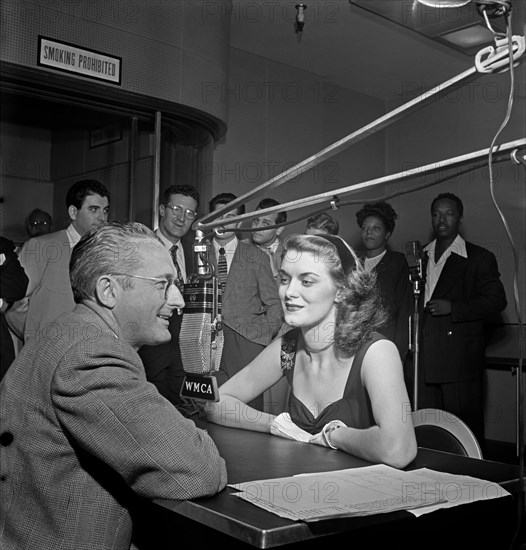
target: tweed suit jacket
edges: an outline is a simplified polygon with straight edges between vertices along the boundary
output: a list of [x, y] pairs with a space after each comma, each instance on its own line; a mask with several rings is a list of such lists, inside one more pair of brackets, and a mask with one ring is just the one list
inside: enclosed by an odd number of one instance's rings
[[[273, 274], [279, 272], [281, 265], [282, 260], [281, 256], [284, 248], [282, 239], [278, 238], [278, 245], [272, 257], [268, 254], [264, 247], [257, 246], [264, 252], [269, 256], [269, 261], [273, 262], [273, 268], [271, 267]], [[244, 239], [240, 242], [247, 244], [255, 244], [249, 239]], [[279, 284], [279, 276], [274, 277], [276, 284]]]
[[431, 298], [451, 300], [451, 314], [433, 317], [428, 311], [423, 310], [421, 324], [422, 328], [421, 357], [420, 365], [427, 383], [445, 383], [480, 379], [485, 359], [485, 347], [484, 322], [489, 315], [503, 311], [507, 304], [505, 291], [501, 281], [496, 259], [493, 253], [479, 246], [466, 241], [467, 259], [453, 252], [447, 259]]
[[45, 332], [47, 326], [63, 313], [72, 311], [75, 305], [69, 277], [69, 262], [71, 255], [71, 248], [66, 230], [62, 230], [30, 239], [24, 244], [19, 254], [19, 260], [29, 279], [29, 283], [25, 298], [15, 303], [6, 316], [7, 321], [14, 332], [26, 343], [31, 339], [41, 337]]
[[140, 357], [126, 342], [118, 338], [96, 311], [97, 305], [76, 305], [73, 312], [59, 317], [52, 335], [42, 342], [32, 341], [25, 345], [0, 384], [0, 547], [4, 550], [109, 550], [130, 549], [132, 537], [131, 511], [139, 497], [150, 499], [187, 499], [214, 494], [226, 485], [225, 464], [211, 438], [192, 421], [184, 418], [146, 379]]
[[[222, 302], [222, 319], [226, 325], [249, 340], [262, 345], [268, 345], [276, 335], [282, 324], [283, 318], [283, 312], [275, 280], [272, 274], [269, 256], [255, 245], [239, 241], [229, 269], [224, 293], [221, 298]], [[211, 247], [211, 260], [217, 270], [217, 259], [215, 255], [215, 248]]]

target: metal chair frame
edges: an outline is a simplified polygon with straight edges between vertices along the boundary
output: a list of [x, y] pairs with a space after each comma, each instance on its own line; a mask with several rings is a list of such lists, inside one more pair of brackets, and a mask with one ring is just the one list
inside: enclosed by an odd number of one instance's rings
[[[481, 447], [471, 429], [459, 418], [455, 415], [449, 412], [440, 409], [424, 408], [412, 412], [412, 418], [418, 443], [418, 427], [429, 426], [443, 430], [452, 436], [465, 451], [465, 456], [481, 459], [483, 458]], [[435, 450], [444, 450], [438, 448]]]

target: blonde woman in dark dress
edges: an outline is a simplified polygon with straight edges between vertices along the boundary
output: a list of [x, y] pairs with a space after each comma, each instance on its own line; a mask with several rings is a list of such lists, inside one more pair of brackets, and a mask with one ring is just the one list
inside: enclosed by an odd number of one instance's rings
[[379, 332], [385, 317], [373, 274], [366, 271], [354, 252], [344, 240], [337, 236], [292, 235], [285, 240], [279, 280], [279, 292], [286, 321], [293, 329], [266, 347], [251, 363], [220, 387], [220, 402], [207, 404], [207, 416], [211, 422], [244, 429], [281, 434], [276, 428], [278, 419], [273, 415], [252, 409], [245, 404], [284, 377], [290, 382], [290, 392], [286, 411], [295, 427], [309, 434], [307, 442], [341, 450], [376, 463], [384, 463], [402, 469], [416, 456], [416, 444], [411, 417], [411, 409], [404, 381], [401, 361], [396, 346]]

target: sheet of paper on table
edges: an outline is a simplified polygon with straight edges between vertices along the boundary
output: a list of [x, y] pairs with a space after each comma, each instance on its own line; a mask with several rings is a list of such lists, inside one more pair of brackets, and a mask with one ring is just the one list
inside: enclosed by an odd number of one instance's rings
[[461, 476], [434, 471], [426, 468], [412, 471], [403, 471], [384, 465], [368, 466], [327, 472], [304, 474], [288, 477], [253, 481], [228, 485], [241, 492], [232, 494], [283, 518], [299, 521], [317, 521], [330, 518], [360, 516], [404, 510], [408, 510], [417, 516], [436, 510], [476, 501], [502, 497], [510, 494], [496, 483], [466, 476]]

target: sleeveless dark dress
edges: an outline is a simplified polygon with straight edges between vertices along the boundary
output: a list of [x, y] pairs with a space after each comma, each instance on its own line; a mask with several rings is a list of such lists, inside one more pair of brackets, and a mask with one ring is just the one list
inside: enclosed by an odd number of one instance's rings
[[298, 426], [310, 434], [315, 434], [321, 431], [325, 424], [333, 420], [340, 420], [348, 426], [363, 429], [368, 428], [375, 425], [371, 404], [365, 388], [361, 380], [361, 371], [363, 359], [372, 343], [386, 338], [382, 335], [374, 332], [372, 338], [365, 342], [355, 355], [342, 398], [330, 404], [315, 418], [312, 413], [293, 393], [292, 384], [295, 365], [295, 358], [298, 338], [300, 333], [299, 329], [293, 329], [282, 336], [281, 353], [281, 368], [288, 381], [290, 388], [286, 412], [290, 414], [292, 421]]

